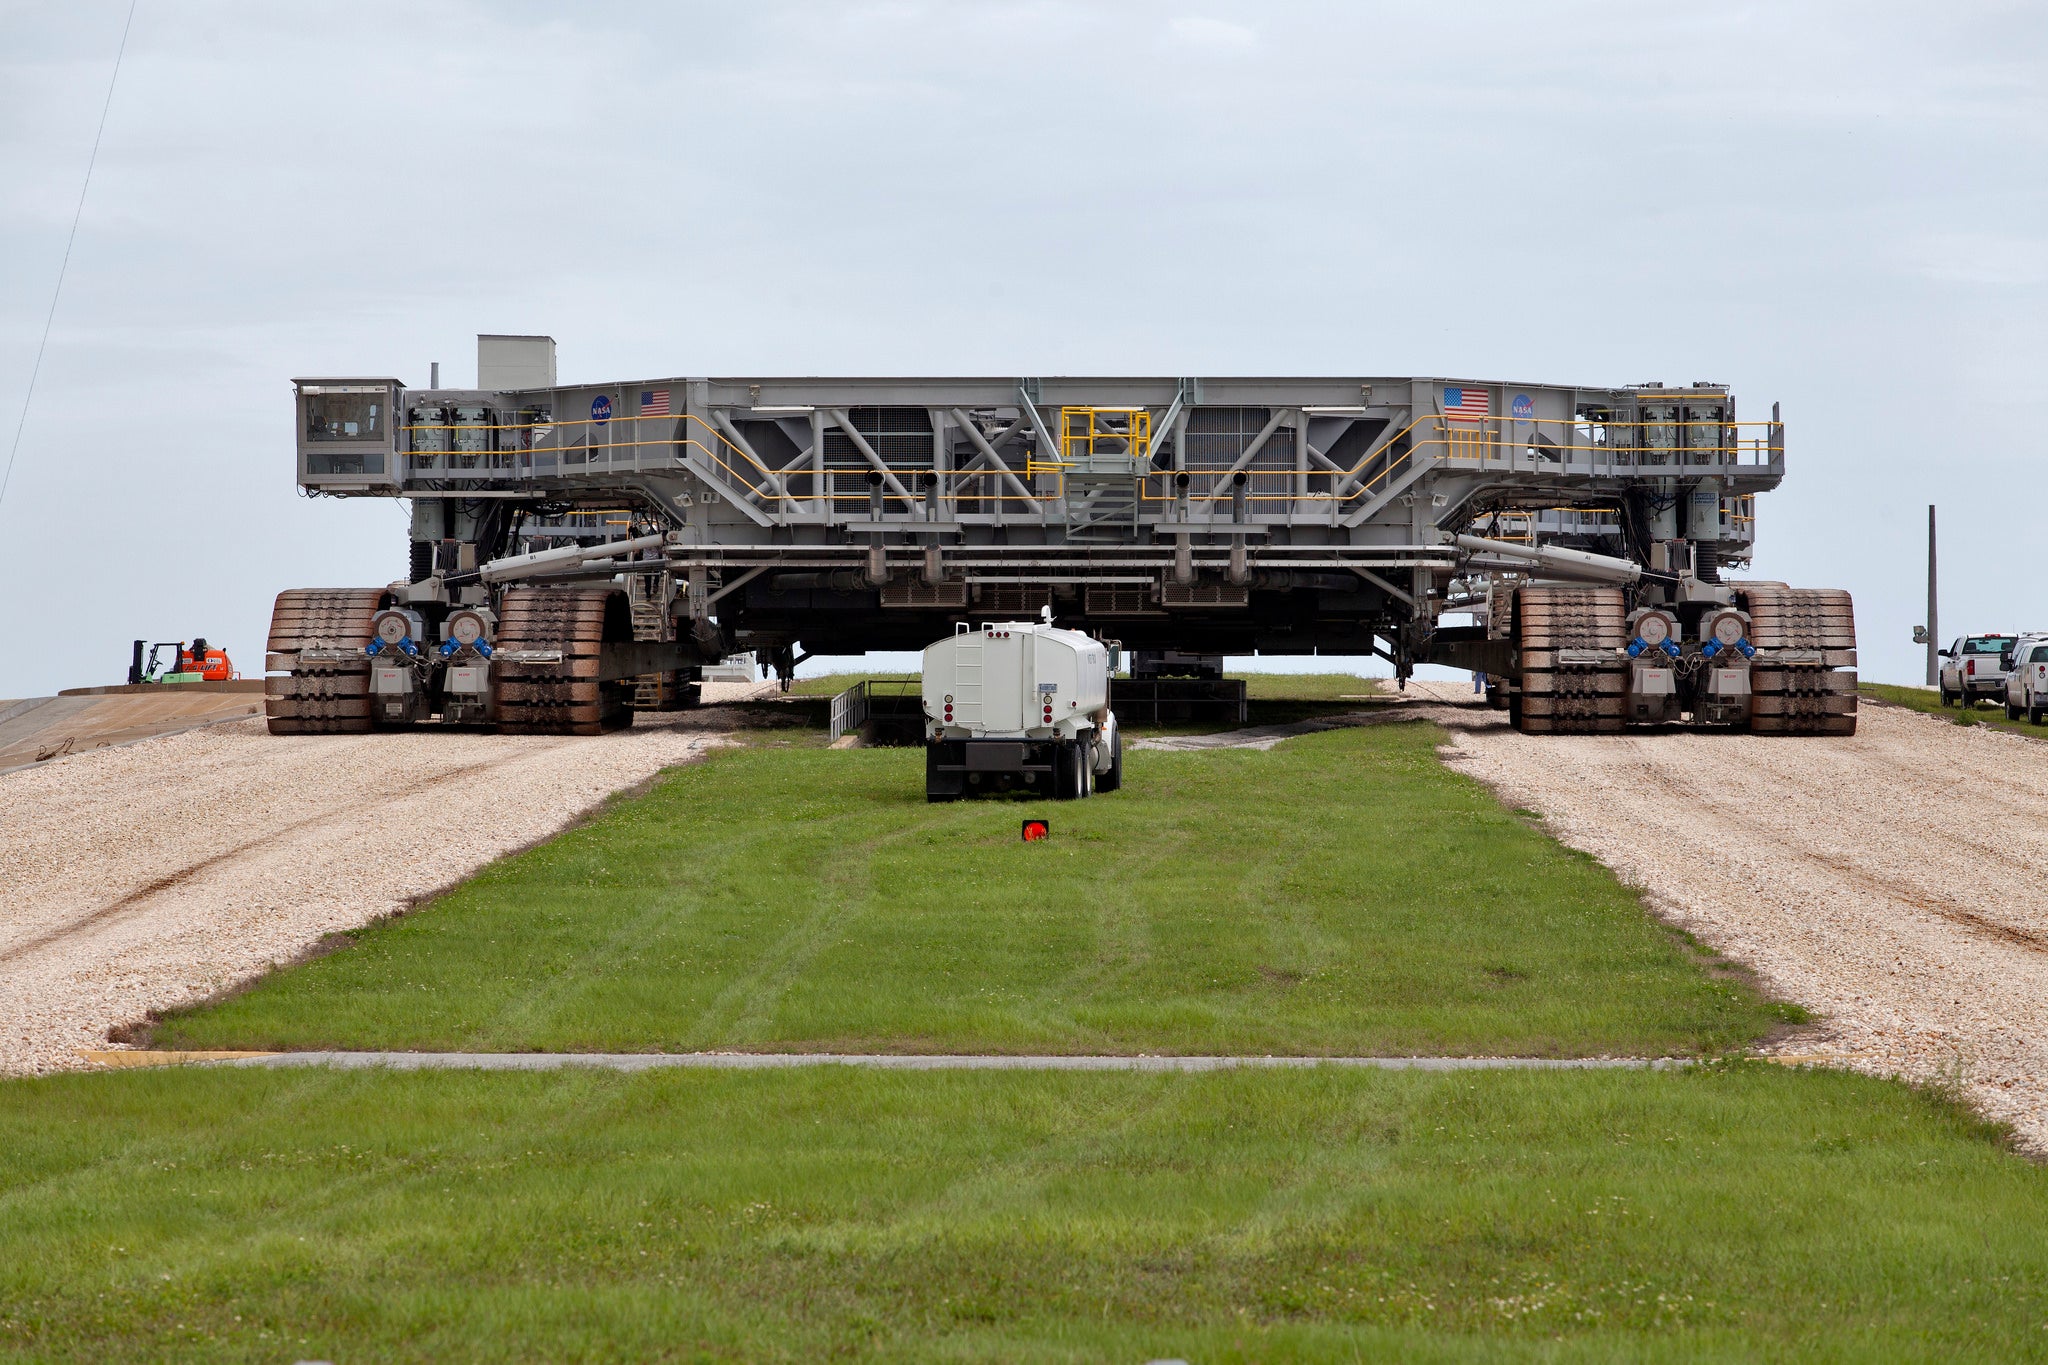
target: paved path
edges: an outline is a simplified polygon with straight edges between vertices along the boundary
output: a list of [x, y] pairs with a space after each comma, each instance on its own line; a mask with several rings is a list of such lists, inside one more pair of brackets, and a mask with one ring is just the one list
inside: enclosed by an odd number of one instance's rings
[[1684, 1066], [1681, 1060], [1634, 1058], [1181, 1056], [889, 1054], [618, 1053], [426, 1053], [416, 1052], [164, 1053], [104, 1051], [87, 1054], [94, 1063], [110, 1066], [192, 1063], [263, 1067], [325, 1067], [345, 1069], [546, 1071], [582, 1067], [632, 1072], [676, 1068], [758, 1070], [839, 1065], [881, 1070], [931, 1071], [954, 1070], [1197, 1072], [1239, 1069], [1293, 1069], [1326, 1066], [1368, 1069], [1446, 1072], [1477, 1070], [1641, 1070]]

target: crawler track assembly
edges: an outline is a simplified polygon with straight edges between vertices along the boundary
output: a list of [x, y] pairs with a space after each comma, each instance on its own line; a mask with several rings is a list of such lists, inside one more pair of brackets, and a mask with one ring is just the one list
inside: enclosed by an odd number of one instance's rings
[[361, 651], [371, 643], [371, 618], [391, 604], [391, 593], [382, 587], [295, 587], [280, 593], [270, 613], [270, 667], [286, 671], [270, 674], [264, 685], [264, 705], [272, 735], [331, 735], [371, 729], [371, 660]]
[[372, 728], [368, 695], [370, 661], [364, 650], [372, 637], [371, 619], [393, 599], [386, 589], [296, 589], [280, 593], [275, 603], [268, 645], [271, 673], [266, 682], [266, 709], [269, 731], [274, 734], [366, 732]]
[[1529, 585], [1515, 592], [1515, 622], [1521, 657], [1521, 686], [1510, 702], [1511, 720], [1525, 733], [1605, 733], [1623, 730], [1627, 667], [1618, 651], [1625, 645], [1626, 605], [1620, 588]]
[[625, 592], [609, 588], [515, 587], [504, 592], [493, 680], [495, 709], [501, 734], [595, 734], [631, 724], [634, 680], [600, 681], [604, 644], [633, 641], [631, 611]]
[[1853, 605], [1849, 592], [1835, 589], [1794, 589], [1779, 583], [1757, 582], [1736, 585], [1746, 600], [1751, 617], [1752, 642], [1760, 653], [1752, 670], [1751, 733], [1848, 735], [1856, 733], [1857, 683]]

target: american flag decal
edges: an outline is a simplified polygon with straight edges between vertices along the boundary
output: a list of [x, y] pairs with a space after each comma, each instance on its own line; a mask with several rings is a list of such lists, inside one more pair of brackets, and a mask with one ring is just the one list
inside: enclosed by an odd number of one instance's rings
[[1478, 421], [1486, 419], [1490, 414], [1490, 400], [1488, 391], [1483, 388], [1447, 386], [1443, 389], [1443, 408], [1446, 417], [1452, 420]]
[[649, 391], [642, 391], [640, 395], [639, 415], [643, 417], [664, 417], [670, 415], [670, 391], [666, 388]]

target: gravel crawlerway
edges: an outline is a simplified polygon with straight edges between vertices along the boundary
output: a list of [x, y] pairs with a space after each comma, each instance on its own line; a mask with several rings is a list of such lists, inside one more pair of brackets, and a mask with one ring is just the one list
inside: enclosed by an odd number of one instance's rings
[[[1510, 804], [1538, 811], [1552, 835], [1593, 855], [1644, 891], [1657, 912], [1758, 973], [1766, 988], [1817, 1013], [1821, 1025], [1778, 1049], [1784, 1055], [1879, 1074], [1958, 1083], [1986, 1115], [2013, 1124], [2023, 1146], [2048, 1156], [2048, 743], [1866, 702], [1855, 737], [1798, 738], [1674, 733], [1628, 736], [1523, 736], [1509, 730], [1501, 713], [1429, 702], [1470, 699], [1460, 688], [1411, 687], [1419, 710], [1449, 727], [1444, 756], [1454, 767], [1494, 786]], [[1967, 773], [1974, 796], [1966, 807], [1944, 798]]]
[[83, 1065], [80, 1049], [105, 1046], [108, 1029], [235, 985], [303, 952], [328, 933], [353, 928], [462, 879], [489, 861], [554, 833], [611, 794], [703, 753], [740, 723], [735, 712], [710, 710], [640, 717], [633, 729], [596, 737], [504, 736], [471, 733], [270, 736], [260, 720], [221, 724], [0, 776], [0, 1073], [38, 1072]]

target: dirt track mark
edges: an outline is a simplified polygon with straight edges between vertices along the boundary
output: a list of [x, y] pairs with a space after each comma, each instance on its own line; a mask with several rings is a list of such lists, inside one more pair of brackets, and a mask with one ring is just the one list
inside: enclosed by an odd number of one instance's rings
[[[1646, 759], [1638, 763], [1646, 782], [1660, 785], [1721, 816], [1732, 825], [1742, 827], [1747, 841], [1773, 843], [1787, 854], [1819, 865], [1871, 895], [1891, 899], [2001, 940], [2037, 951], [2048, 952], [2048, 936], [2007, 925], [1939, 896], [1873, 875], [1865, 866], [1827, 850], [1821, 841], [1796, 837], [1775, 820], [1761, 819], [1745, 805]], [[1956, 841], [2008, 866], [2011, 876], [2031, 870], [1959, 831]]]
[[652, 719], [619, 734], [583, 738], [432, 733], [273, 737], [259, 721], [237, 722], [90, 754], [0, 777], [0, 929], [19, 936], [0, 950], [0, 1072], [40, 1071], [80, 1065], [80, 1049], [101, 1045], [109, 1030], [234, 986], [299, 955], [328, 934], [353, 929], [455, 883], [492, 859], [547, 838], [611, 795], [705, 752], [734, 725], [731, 713], [702, 711]]
[[[1754, 971], [1769, 989], [1820, 1014], [1822, 1040], [1794, 1045], [1803, 1053], [1874, 1073], [1944, 1081], [1961, 1072], [1967, 1092], [1990, 1116], [2013, 1123], [2024, 1146], [2048, 1155], [2048, 746], [1983, 727], [1960, 727], [1904, 709], [1868, 707], [1855, 737], [1802, 738], [1674, 733], [1621, 737], [1522, 736], [1473, 716], [1447, 722], [1446, 761], [1497, 788], [1507, 802], [1539, 811], [1556, 837], [1605, 861], [1673, 922]], [[1996, 774], [1997, 790], [1966, 819], [1925, 795], [1956, 772]]]
[[[0, 965], [19, 958], [70, 936], [99, 926], [125, 912], [137, 910], [152, 897], [182, 885], [210, 871], [320, 823], [334, 819], [344, 807], [338, 805], [274, 829], [166, 875], [86, 915], [20, 943], [0, 949]], [[387, 800], [403, 799], [507, 765], [514, 760], [506, 758], [472, 764], [432, 776], [384, 794]]]

